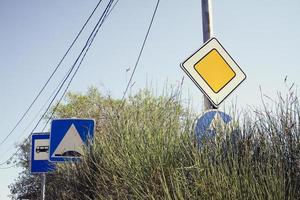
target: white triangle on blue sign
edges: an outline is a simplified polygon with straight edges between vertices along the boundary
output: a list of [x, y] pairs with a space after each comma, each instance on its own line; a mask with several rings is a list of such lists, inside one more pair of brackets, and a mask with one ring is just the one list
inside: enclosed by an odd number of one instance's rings
[[82, 155], [83, 153], [84, 143], [74, 124], [72, 124], [63, 138], [60, 142], [59, 144], [52, 155], [52, 157], [77, 157]]

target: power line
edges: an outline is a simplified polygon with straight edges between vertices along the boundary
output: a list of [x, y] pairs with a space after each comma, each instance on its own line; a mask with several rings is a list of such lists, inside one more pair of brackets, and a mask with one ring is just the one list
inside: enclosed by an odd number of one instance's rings
[[[58, 106], [62, 100], [66, 93], [72, 81], [84, 59], [93, 41], [100, 28], [104, 22], [106, 18], [107, 17], [108, 17], [115, 7], [119, 1], [120, 0], [117, 0], [113, 6], [109, 5], [109, 7], [99, 27], [96, 32], [94, 37], [93, 37], [91, 42], [88, 47], [79, 64], [75, 72], [71, 78], [71, 79], [68, 84], [61, 97], [56, 105], [53, 110], [50, 117], [48, 119], [45, 125], [42, 130], [42, 132], [43, 132], [49, 123], [53, 118], [53, 116], [56, 111], [58, 107]], [[110, 9], [109, 9], [110, 7], [112, 8]], [[115, 0], [111, 1], [112, 2]]]
[[28, 113], [31, 109], [44, 90], [57, 71], [67, 55], [81, 34], [99, 6], [102, 1], [103, 0], [100, 0], [97, 4], [88, 18], [85, 22], [83, 26], [65, 53], [54, 70], [49, 77], [45, 83], [32, 102], [27, 109], [23, 114], [16, 124], [6, 136], [0, 143], [0, 146], [4, 143], [15, 130], [23, 120]]
[[[60, 100], [62, 99], [67, 90], [76, 74], [80, 67], [82, 62], [95, 38], [98, 32], [107, 16], [107, 14], [114, 0], [110, 0], [97, 23], [94, 28], [87, 40], [85, 45], [78, 56], [76, 60], [69, 71], [66, 77], [65, 78], [49, 104], [47, 108], [29, 135], [24, 142], [27, 142], [30, 137], [46, 114], [49, 110], [52, 104], [61, 90], [63, 86], [71, 74], [81, 56], [82, 56], [83, 53], [83, 56], [81, 60], [69, 82]], [[20, 148], [18, 148], [16, 152], [5, 161], [1, 163], [0, 164], [1, 165], [5, 164], [15, 156], [19, 152]]]
[[109, 11], [107, 15], [108, 17], [114, 9], [117, 4], [118, 4], [119, 0], [116, 0], [116, 1], [112, 7]]
[[13, 165], [5, 167], [0, 167], [0, 169], [9, 169], [17, 166], [19, 164], [13, 164]]
[[[49, 110], [51, 106], [54, 101], [65, 83], [71, 74], [80, 58], [82, 55], [82, 58], [80, 62], [74, 72], [73, 75], [69, 81], [67, 86], [64, 91], [57, 105], [59, 104], [61, 100], [62, 100], [75, 76], [77, 73], [82, 63], [82, 62], [86, 55], [90, 47], [94, 40], [94, 39], [103, 23], [106, 17], [107, 12], [108, 12], [110, 7], [114, 0], [110, 0], [106, 8], [102, 14], [96, 25], [88, 38], [86, 43], [76, 60], [72, 66], [70, 71], [67, 76], [64, 80], [62, 84], [56, 93], [54, 97], [48, 106], [46, 110], [34, 128], [31, 132], [31, 134], [33, 133], [39, 124], [41, 120], [45, 117], [46, 114]], [[52, 117], [54, 113], [53, 111], [53, 114], [50, 116]], [[44, 130], [46, 126], [42, 129]], [[56, 109], [57, 106], [54, 108]], [[48, 119], [48, 121], [47, 124], [49, 121]], [[85, 54], [84, 52], [85, 50]]]
[[[27, 130], [40, 115], [44, 107], [48, 104], [55, 94], [59, 87], [60, 86], [67, 75], [67, 73], [64, 77], [53, 91], [51, 94], [41, 107], [37, 113], [25, 128], [22, 132], [23, 133], [19, 134], [17, 138], [22, 138], [22, 137], [26, 132]], [[0, 158], [4, 156], [10, 149], [9, 147], [8, 149], [5, 149], [7, 150], [3, 152], [0, 156]], [[11, 147], [13, 147], [12, 145]]]
[[160, 2], [160, 0], [158, 0], [153, 14], [151, 20], [146, 34], [142, 45], [137, 59], [133, 70], [131, 74], [130, 78], [128, 82], [124, 92], [123, 91], [122, 101], [124, 101], [126, 94], [129, 88], [132, 81], [134, 75], [137, 68], [142, 54], [147, 40], [151, 29], [153, 24], [154, 19], [156, 15]]

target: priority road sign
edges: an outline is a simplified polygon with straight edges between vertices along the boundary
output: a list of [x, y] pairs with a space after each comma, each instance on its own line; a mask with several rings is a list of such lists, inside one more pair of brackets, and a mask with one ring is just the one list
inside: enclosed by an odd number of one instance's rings
[[201, 48], [185, 61], [180, 65], [185, 72], [193, 81], [197, 86], [208, 98], [216, 107], [232, 92], [246, 79], [246, 75], [225, 49], [216, 38], [212, 38], [201, 47]]
[[95, 123], [93, 119], [56, 119], [52, 121], [51, 127], [50, 146], [50, 151], [49, 160], [53, 162], [64, 161], [75, 161], [79, 160], [83, 153], [84, 147], [92, 142], [94, 134], [94, 125]]
[[55, 170], [55, 164], [48, 161], [49, 155], [49, 143], [50, 133], [34, 133], [31, 138], [31, 160], [30, 165], [31, 173], [44, 173], [51, 172]]

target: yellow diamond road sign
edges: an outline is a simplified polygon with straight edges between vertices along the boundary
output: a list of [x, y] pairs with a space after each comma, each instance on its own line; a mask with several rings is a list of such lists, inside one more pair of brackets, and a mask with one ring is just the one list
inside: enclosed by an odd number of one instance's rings
[[224, 48], [219, 42], [216, 38], [212, 38], [206, 43], [195, 53], [185, 61], [181, 65], [182, 68], [193, 81], [215, 106], [217, 106], [233, 91], [247, 78], [245, 74], [238, 65], [231, 57]]

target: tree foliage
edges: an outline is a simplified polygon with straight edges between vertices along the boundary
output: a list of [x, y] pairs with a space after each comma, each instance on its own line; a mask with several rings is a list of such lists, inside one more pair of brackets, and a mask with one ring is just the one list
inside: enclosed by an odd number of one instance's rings
[[[123, 102], [107, 97], [103, 97], [95, 88], [91, 88], [86, 94], [69, 93], [64, 102], [54, 108], [56, 118], [94, 118], [96, 122], [96, 129], [93, 147], [87, 149], [80, 162], [59, 164], [57, 172], [47, 177], [47, 199], [77, 200], [108, 199], [229, 199], [297, 199], [300, 195], [300, 107], [296, 95], [289, 94], [285, 100], [281, 95], [274, 109], [270, 110], [266, 106], [261, 110], [256, 110], [253, 115], [248, 113], [228, 126], [216, 126], [216, 138], [203, 140], [200, 147], [195, 139], [193, 131], [194, 113], [183, 106], [179, 91], [175, 91], [158, 97], [145, 90], [141, 91]], [[11, 192], [14, 197], [32, 190], [39, 193], [39, 176], [33, 176], [28, 173], [28, 145], [23, 143], [24, 147], [20, 153], [18, 162], [24, 169], [19, 178], [11, 187]]]
[[[50, 117], [53, 110], [55, 109], [54, 118], [69, 118], [73, 117], [84, 118], [93, 118], [99, 121], [101, 108], [106, 104], [107, 104], [108, 100], [101, 96], [97, 89], [91, 87], [86, 94], [72, 93], [68, 93], [66, 97], [64, 102], [52, 108], [45, 120], [46, 120]], [[9, 185], [11, 199], [15, 200], [20, 197], [27, 196], [34, 198], [32, 199], [40, 198], [41, 192], [41, 175], [34, 175], [30, 174], [30, 140], [25, 141], [17, 145], [20, 150], [11, 163], [16, 163], [18, 167], [23, 168], [15, 182]], [[56, 181], [56, 174], [55, 173], [51, 174], [47, 174], [46, 194], [46, 198], [50, 200], [57, 199], [61, 199], [56, 195], [60, 193], [56, 191], [58, 189], [53, 185], [59, 185], [63, 183]], [[109, 101], [112, 103], [116, 103], [118, 101]]]
[[29, 195], [35, 197], [37, 196], [39, 191], [40, 191], [40, 184], [36, 184], [40, 182], [40, 178], [39, 176], [31, 175], [29, 169], [30, 144], [30, 141], [24, 141], [24, 142], [20, 144], [16, 147], [20, 148], [20, 150], [17, 155], [15, 159], [11, 162], [13, 163], [17, 163], [17, 166], [22, 168], [22, 170], [18, 177], [13, 184], [9, 185], [11, 196], [10, 194], [11, 199], [16, 200], [20, 197], [22, 196]]

